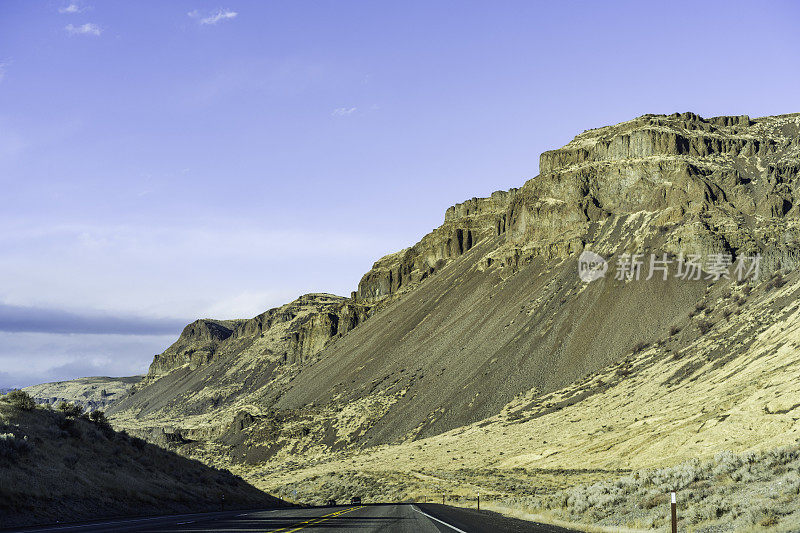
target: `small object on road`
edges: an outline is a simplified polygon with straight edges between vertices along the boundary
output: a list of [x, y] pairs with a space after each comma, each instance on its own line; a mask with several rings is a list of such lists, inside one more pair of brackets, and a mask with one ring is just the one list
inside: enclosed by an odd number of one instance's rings
[[361, 497], [359, 496], [355, 496], [351, 498], [351, 504], [358, 505], [356, 504], [361, 504]]
[[336, 506], [336, 500], [334, 499], [331, 499], [327, 500], [327, 506]]

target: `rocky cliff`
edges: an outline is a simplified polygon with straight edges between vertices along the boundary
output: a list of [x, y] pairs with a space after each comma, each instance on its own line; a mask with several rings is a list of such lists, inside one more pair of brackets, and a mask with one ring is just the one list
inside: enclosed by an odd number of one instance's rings
[[494, 261], [516, 266], [540, 257], [546, 260], [567, 257], [597, 238], [592, 234], [600, 222], [640, 212], [652, 215], [654, 225], [681, 224], [664, 246], [667, 252], [752, 254], [762, 252], [768, 267], [796, 265], [796, 236], [790, 233], [800, 212], [798, 180], [800, 173], [800, 114], [751, 119], [747, 116], [704, 118], [692, 113], [665, 115], [646, 115], [622, 124], [586, 131], [562, 148], [540, 155], [540, 174], [517, 189], [495, 192], [488, 198], [475, 198], [447, 209], [444, 224], [409, 249], [381, 258], [359, 283], [358, 299], [374, 301], [420, 282], [488, 236], [507, 235], [503, 243], [486, 256], [488, 266]]
[[[350, 298], [313, 294], [249, 320], [200, 322], [189, 326], [177, 343], [154, 361], [146, 385], [112, 408], [115, 424], [146, 434], [166, 435], [186, 453], [224, 464], [291, 466], [298, 457], [316, 457], [429, 438], [468, 425], [496, 416], [522, 395], [533, 404], [611, 367], [615, 381], [624, 378], [645, 346], [669, 344], [669, 353], [695, 352], [717, 371], [729, 363], [733, 345], [709, 345], [705, 336], [718, 320], [729, 321], [728, 338], [750, 339], [754, 334], [744, 312], [753, 300], [772, 302], [771, 292], [798, 263], [799, 240], [800, 114], [752, 119], [745, 117], [704, 118], [688, 114], [646, 115], [622, 124], [586, 131], [562, 148], [541, 154], [539, 174], [516, 189], [466, 201], [447, 209], [443, 224], [411, 247], [378, 260]], [[629, 254], [652, 254], [675, 262], [678, 257], [698, 254], [704, 270], [696, 280], [644, 276], [636, 282], [611, 270]], [[710, 255], [723, 253], [732, 261], [760, 254], [760, 271], [744, 281], [708, 275]], [[578, 277], [578, 255], [587, 250], [600, 254], [611, 267], [605, 278], [587, 284]], [[606, 377], [570, 398], [575, 404], [600, 394], [611, 384]], [[680, 384], [694, 369], [665, 361]], [[712, 309], [710, 295], [723, 306]]]
[[288, 364], [302, 362], [322, 350], [329, 341], [346, 333], [368, 318], [372, 310], [371, 306], [342, 297], [328, 294], [307, 294], [283, 306], [271, 309], [251, 319], [229, 320], [200, 319], [186, 326], [177, 341], [161, 354], [156, 355], [147, 375], [148, 382], [183, 365], [193, 369], [207, 364], [216, 358], [223, 358], [246, 352], [256, 354], [265, 361], [277, 361]]

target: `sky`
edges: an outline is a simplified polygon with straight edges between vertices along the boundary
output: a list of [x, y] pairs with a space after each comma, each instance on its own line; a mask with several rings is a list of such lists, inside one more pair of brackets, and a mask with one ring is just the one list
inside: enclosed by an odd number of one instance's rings
[[348, 295], [377, 258], [411, 245], [441, 223], [448, 205], [519, 185], [537, 174], [539, 153], [562, 146], [580, 132], [651, 113], [695, 112], [705, 116], [749, 114], [754, 117], [800, 111], [800, 2], [742, 2], [328, 1], [136, 1], [2, 0], [0, 10], [0, 388], [93, 375], [143, 374], [154, 356], [173, 342], [185, 324], [199, 317], [247, 318], [312, 291]]

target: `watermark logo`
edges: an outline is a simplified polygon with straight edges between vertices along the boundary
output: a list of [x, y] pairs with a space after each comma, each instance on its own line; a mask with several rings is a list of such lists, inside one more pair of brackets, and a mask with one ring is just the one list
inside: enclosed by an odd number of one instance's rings
[[580, 255], [578, 261], [578, 273], [581, 280], [587, 283], [604, 277], [608, 268], [608, 262], [600, 255], [585, 249]]
[[[698, 254], [680, 254], [676, 259], [666, 254], [657, 255], [633, 254], [625, 253], [617, 257], [614, 278], [621, 281], [649, 280], [657, 276], [666, 282], [672, 268], [672, 276], [682, 280], [704, 280], [736, 279], [740, 281], [759, 278], [761, 258], [759, 254], [752, 256], [739, 256], [735, 262], [730, 254], [718, 253], [709, 255], [705, 258]], [[593, 252], [585, 250], [580, 255], [578, 265], [578, 273], [581, 280], [587, 283], [604, 277], [608, 269], [608, 263], [603, 257]]]

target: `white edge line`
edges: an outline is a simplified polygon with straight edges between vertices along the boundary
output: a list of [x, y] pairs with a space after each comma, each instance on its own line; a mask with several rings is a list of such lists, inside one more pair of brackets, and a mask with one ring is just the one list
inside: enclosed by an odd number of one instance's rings
[[417, 512], [425, 516], [430, 519], [440, 523], [460, 533], [468, 533], [464, 531], [443, 521], [428, 514], [422, 511], [418, 508], [412, 504], [412, 509]]
[[121, 524], [131, 523], [156, 520], [169, 518], [169, 516], [160, 516], [158, 517], [148, 517], [136, 519], [89, 523], [72, 525], [56, 526], [31, 530], [28, 530], [27, 533], [34, 533], [46, 531], [63, 531], [73, 529], [93, 527]]
[[[133, 523], [147, 521], [162, 520], [167, 521], [173, 519], [190, 518], [198, 516], [198, 514], [180, 514], [178, 515], [169, 515], [121, 520], [114, 520], [110, 521], [89, 523], [58, 526], [52, 526], [38, 529], [26, 530], [26, 533], [36, 533], [48, 531], [65, 531], [82, 528], [92, 528], [102, 526]], [[198, 513], [201, 515], [213, 515], [221, 512]], [[196, 519], [191, 522], [196, 522]]]

